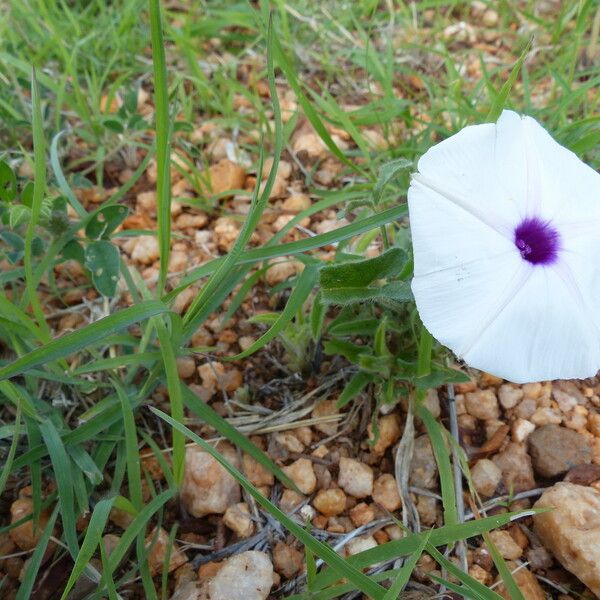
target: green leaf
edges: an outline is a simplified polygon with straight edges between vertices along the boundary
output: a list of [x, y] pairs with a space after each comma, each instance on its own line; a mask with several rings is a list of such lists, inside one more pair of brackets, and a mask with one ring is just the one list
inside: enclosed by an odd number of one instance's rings
[[108, 238], [113, 231], [120, 225], [127, 216], [128, 212], [128, 208], [123, 205], [110, 205], [99, 209], [89, 220], [85, 228], [85, 233], [88, 238], [96, 240], [102, 238]]
[[63, 247], [62, 251], [62, 255], [65, 259], [70, 260], [75, 260], [84, 266], [85, 260], [85, 255], [83, 246], [76, 240], [71, 240]]
[[380, 256], [370, 259], [349, 262], [323, 267], [320, 274], [320, 283], [322, 291], [322, 301], [326, 304], [335, 304], [346, 305], [358, 302], [382, 300], [392, 300], [398, 302], [408, 301], [412, 299], [409, 282], [397, 281], [380, 284], [384, 280], [399, 275], [402, 271], [408, 259], [407, 253], [398, 248], [392, 248]]
[[384, 188], [394, 179], [399, 172], [412, 167], [414, 162], [404, 158], [399, 158], [385, 164], [380, 168], [378, 178], [373, 190], [373, 200], [374, 204], [378, 204], [382, 197]]
[[321, 298], [324, 304], [335, 304], [345, 306], [361, 302], [375, 302], [382, 301], [407, 302], [411, 301], [413, 297], [409, 282], [401, 281], [395, 281], [379, 287], [352, 287], [323, 289]]
[[32, 181], [28, 181], [21, 191], [20, 199], [22, 204], [30, 208], [32, 207], [33, 202], [34, 184]]
[[12, 202], [15, 198], [17, 194], [17, 179], [15, 173], [7, 163], [3, 161], [0, 161], [0, 201], [7, 202]]
[[320, 285], [326, 291], [350, 288], [365, 287], [377, 280], [393, 277], [401, 272], [407, 260], [407, 253], [398, 248], [393, 248], [378, 257], [322, 267], [320, 274]]
[[336, 403], [337, 408], [342, 408], [351, 401], [370, 383], [374, 380], [374, 377], [370, 374], [360, 371], [354, 375], [346, 385], [339, 397]]
[[30, 220], [31, 216], [31, 209], [26, 206], [22, 204], [16, 204], [10, 207], [9, 216], [9, 226], [11, 229], [15, 229], [24, 223]]
[[317, 343], [321, 337], [326, 313], [325, 307], [321, 300], [321, 292], [319, 292], [313, 302], [310, 313], [310, 325], [312, 338]]
[[127, 308], [50, 342], [43, 346], [37, 348], [0, 369], [0, 380], [14, 377], [40, 365], [46, 364], [98, 343], [105, 338], [114, 333], [158, 314], [169, 313], [167, 307], [161, 302], [154, 300], [141, 302], [134, 306]]
[[120, 259], [118, 247], [106, 240], [99, 240], [90, 243], [85, 247], [84, 254], [84, 265], [90, 271], [94, 285], [98, 291], [105, 296], [111, 297], [115, 295], [117, 287], [120, 268]]

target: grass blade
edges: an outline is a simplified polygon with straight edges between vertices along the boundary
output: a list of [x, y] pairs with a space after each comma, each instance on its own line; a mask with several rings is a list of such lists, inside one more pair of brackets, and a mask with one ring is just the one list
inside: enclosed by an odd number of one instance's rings
[[79, 551], [76, 527], [76, 520], [77, 516], [74, 503], [74, 490], [71, 475], [72, 464], [69, 458], [62, 440], [59, 434], [51, 420], [44, 420], [39, 427], [51, 460], [57, 485], [57, 490], [64, 534], [71, 557], [75, 559]]
[[62, 594], [61, 600], [65, 600], [71, 589], [82, 574], [97, 548], [114, 502], [114, 498], [109, 498], [101, 500], [97, 503], [93, 510], [81, 548], [76, 558], [69, 578]]
[[245, 436], [213, 410], [211, 406], [199, 399], [189, 387], [185, 386], [183, 391], [184, 393], [184, 401], [190, 411], [194, 413], [209, 425], [239, 448], [248, 454], [260, 464], [268, 470], [287, 487], [299, 492], [292, 480], [270, 459], [268, 455], [261, 450], [255, 445]]
[[[492, 516], [462, 524], [448, 525], [432, 531], [429, 544], [436, 547], [451, 544], [459, 540], [479, 535], [485, 532], [502, 526], [522, 516], [532, 515], [532, 510], [508, 513]], [[374, 548], [356, 554], [347, 558], [347, 562], [357, 569], [365, 568], [380, 562], [385, 562], [403, 556], [411, 554], [417, 550], [426, 533], [410, 534], [399, 540], [391, 541]], [[317, 576], [317, 584], [320, 589], [336, 581], [339, 575], [328, 568]]]
[[423, 538], [418, 548], [404, 564], [390, 587], [383, 600], [397, 600], [408, 581], [418, 561], [426, 546], [428, 545], [432, 530], [429, 530]]
[[154, 74], [154, 92], [155, 114], [157, 179], [156, 183], [157, 221], [159, 244], [160, 264], [158, 288], [160, 294], [164, 288], [168, 273], [168, 265], [170, 250], [171, 226], [171, 215], [170, 211], [171, 197], [170, 174], [170, 123], [168, 109], [168, 95], [166, 61], [159, 0], [149, 0], [149, 6]]
[[32, 249], [36, 228], [41, 214], [43, 200], [46, 189], [46, 170], [45, 141], [43, 127], [43, 119], [41, 111], [39, 91], [36, 78], [35, 70], [32, 70], [31, 88], [32, 104], [32, 122], [34, 153], [34, 188], [31, 209], [31, 215], [27, 226], [24, 244], [24, 256], [23, 261], [25, 274], [26, 294], [44, 341], [49, 341], [51, 337], [50, 331], [40, 302], [37, 296], [32, 261], [33, 256]]
[[459, 521], [457, 511], [455, 490], [453, 472], [450, 458], [450, 454], [446, 445], [442, 426], [437, 422], [425, 406], [422, 405], [417, 408], [417, 413], [425, 425], [431, 442], [435, 458], [438, 465], [440, 477], [440, 485], [442, 497], [442, 502], [444, 510], [444, 523], [447, 525], [456, 525]]
[[486, 118], [486, 122], [496, 122], [505, 108], [508, 97], [513, 86], [517, 79], [528, 53], [531, 45], [531, 40], [526, 46], [512, 69], [507, 81], [503, 85], [495, 98]]
[[164, 304], [155, 300], [150, 300], [122, 310], [114, 314], [99, 320], [81, 329], [77, 330], [36, 349], [21, 357], [10, 364], [0, 368], [0, 380], [15, 377], [35, 367], [49, 363], [54, 360], [63, 358], [88, 346], [94, 344], [114, 333], [153, 316], [170, 312]]
[[58, 506], [56, 506], [53, 511], [45, 527], [42, 535], [29, 561], [25, 574], [18, 591], [15, 600], [30, 600], [34, 584], [51, 535], [58, 515]]
[[228, 358], [228, 360], [237, 360], [247, 357], [264, 346], [276, 336], [291, 320], [302, 307], [316, 283], [319, 270], [317, 266], [310, 266], [305, 268], [296, 283], [285, 307], [271, 328], [266, 332], [249, 347], [244, 351], [234, 356]]

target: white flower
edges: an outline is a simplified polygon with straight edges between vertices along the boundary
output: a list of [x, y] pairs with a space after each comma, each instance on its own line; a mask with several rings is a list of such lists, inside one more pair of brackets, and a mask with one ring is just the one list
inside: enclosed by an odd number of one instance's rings
[[471, 125], [427, 151], [420, 160], [408, 193], [408, 197], [415, 266], [412, 287], [421, 319], [432, 335], [472, 366], [518, 383], [559, 378], [583, 378], [595, 375], [600, 366], [600, 175], [555, 141], [534, 119], [505, 110], [496, 124]]

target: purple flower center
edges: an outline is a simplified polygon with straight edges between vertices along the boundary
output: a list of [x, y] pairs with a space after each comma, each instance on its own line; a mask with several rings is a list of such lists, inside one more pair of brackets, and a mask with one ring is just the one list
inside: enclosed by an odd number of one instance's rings
[[516, 228], [514, 234], [514, 242], [524, 259], [533, 264], [550, 265], [556, 261], [557, 256], [560, 244], [560, 237], [558, 232], [551, 224], [536, 217], [524, 219]]

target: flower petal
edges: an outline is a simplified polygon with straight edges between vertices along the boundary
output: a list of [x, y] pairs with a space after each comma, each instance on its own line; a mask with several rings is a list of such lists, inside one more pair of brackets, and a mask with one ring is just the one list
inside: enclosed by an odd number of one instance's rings
[[561, 229], [562, 225], [593, 222], [597, 228], [600, 224], [600, 174], [580, 160], [575, 154], [555, 141], [545, 129], [530, 116], [522, 119], [530, 147], [535, 148], [531, 155], [537, 155], [539, 162], [539, 185], [541, 186], [542, 206], [541, 216], [550, 220]]
[[440, 190], [450, 196], [459, 197], [472, 213], [492, 223], [507, 236], [511, 236], [515, 224], [523, 216], [522, 209], [527, 190], [527, 169], [525, 147], [523, 140], [525, 136], [522, 119], [513, 111], [504, 111], [497, 124], [485, 124], [466, 127], [451, 137], [431, 148], [422, 156], [418, 163], [419, 177], [432, 188]]
[[416, 180], [411, 186], [408, 195], [415, 263], [412, 287], [421, 319], [430, 332], [442, 343], [459, 355], [466, 352], [501, 305], [513, 296], [522, 279], [524, 262], [513, 242], [484, 225], [473, 215]]
[[531, 268], [530, 276], [514, 298], [480, 336], [471, 349], [463, 357], [471, 365], [517, 383], [523, 383], [551, 379], [583, 378], [595, 375], [600, 365], [600, 337], [596, 326], [589, 320], [590, 316], [584, 300], [569, 280], [569, 274], [564, 274], [559, 267]]

